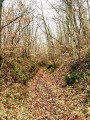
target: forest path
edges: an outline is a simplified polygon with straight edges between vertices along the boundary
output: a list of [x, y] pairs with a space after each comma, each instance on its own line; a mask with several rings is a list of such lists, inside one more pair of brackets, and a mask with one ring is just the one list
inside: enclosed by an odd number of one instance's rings
[[86, 120], [85, 118], [80, 115], [75, 114], [75, 112], [73, 115], [73, 109], [72, 100], [69, 100], [69, 98], [64, 88], [60, 87], [53, 76], [49, 73], [48, 72], [46, 69], [40, 69], [36, 75], [31, 82], [28, 82], [28, 88], [30, 100], [32, 101], [31, 107], [30, 108], [34, 117], [35, 120]]
[[82, 91], [81, 91], [76, 88], [71, 88], [67, 86], [62, 86], [63, 76], [64, 78], [65, 73], [67, 73], [69, 69], [68, 66], [62, 66], [61, 68], [56, 71], [52, 74], [49, 73], [45, 68], [41, 68], [37, 73], [33, 79], [29, 81], [28, 82], [26, 86], [18, 83], [16, 83], [11, 86], [0, 92], [0, 120], [90, 120], [90, 109], [86, 114], [88, 117], [86, 118], [85, 113], [81, 113], [87, 108], [81, 104], [80, 103], [83, 99], [85, 96], [85, 92], [83, 95]]

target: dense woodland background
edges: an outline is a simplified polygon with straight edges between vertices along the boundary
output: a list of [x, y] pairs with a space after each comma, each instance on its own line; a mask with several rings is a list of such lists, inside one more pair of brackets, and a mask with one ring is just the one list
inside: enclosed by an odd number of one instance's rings
[[44, 2], [30, 0], [29, 2], [27, 1], [20, 0], [18, 1], [12, 1], [11, 4], [6, 5], [4, 4], [1, 11], [2, 11], [2, 15], [1, 20], [2, 18], [1, 27], [1, 31], [2, 29], [1, 36], [1, 46], [3, 54], [13, 56], [11, 55], [27, 57], [40, 58], [48, 59], [55, 63], [58, 59], [62, 59], [63, 53], [65, 57], [72, 56], [76, 59], [80, 59], [81, 52], [82, 51], [80, 50], [85, 48], [89, 49], [90, 29], [90, 4], [89, 0], [62, 0], [51, 3], [48, 1], [46, 1], [48, 5], [48, 14], [50, 10], [51, 15], [46, 16], [44, 10], [45, 6], [42, 3]]
[[0, 0], [0, 120], [90, 120], [90, 0]]

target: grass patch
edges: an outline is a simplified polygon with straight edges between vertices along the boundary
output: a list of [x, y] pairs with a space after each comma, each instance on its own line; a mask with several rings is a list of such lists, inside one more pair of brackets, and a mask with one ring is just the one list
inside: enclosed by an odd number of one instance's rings
[[51, 73], [52, 73], [56, 70], [54, 69], [57, 69], [59, 65], [55, 64], [47, 64], [46, 67], [49, 71]]

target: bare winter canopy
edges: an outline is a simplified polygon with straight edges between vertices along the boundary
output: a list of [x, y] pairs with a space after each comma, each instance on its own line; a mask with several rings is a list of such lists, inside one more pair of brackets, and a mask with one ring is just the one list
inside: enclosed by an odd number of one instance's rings
[[54, 63], [58, 59], [56, 58], [62, 59], [62, 55], [67, 56], [72, 56], [76, 59], [80, 59], [81, 54], [81, 48], [84, 49], [83, 46], [89, 49], [90, 31], [90, 4], [89, 0], [57, 0], [53, 2], [49, 0], [44, 1], [47, 4], [43, 4], [43, 1], [31, 0], [26, 2], [22, 0], [15, 1], [13, 0], [7, 8], [4, 4], [2, 8], [2, 6], [3, 0], [0, 0], [0, 22], [1, 20], [1, 12], [2, 14], [2, 21], [0, 25], [0, 29], [2, 32], [1, 43], [1, 47], [4, 54], [9, 55], [15, 55], [18, 53], [17, 55], [20, 56], [22, 55], [28, 57], [34, 56], [32, 57], [44, 56], [51, 59]]

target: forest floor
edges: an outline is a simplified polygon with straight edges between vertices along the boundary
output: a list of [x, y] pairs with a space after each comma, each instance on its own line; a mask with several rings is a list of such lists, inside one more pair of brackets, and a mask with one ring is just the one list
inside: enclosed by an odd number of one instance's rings
[[[71, 58], [70, 58], [58, 68], [51, 74], [49, 72], [45, 67], [40, 68], [39, 70], [33, 78], [29, 81], [28, 81], [26, 85], [25, 85], [21, 83], [14, 83], [0, 90], [0, 120], [90, 120], [90, 84], [84, 83], [83, 82], [77, 83], [73, 86], [70, 86], [66, 85], [65, 80], [64, 82], [65, 75], [69, 73], [70, 69], [69, 62], [72, 61]], [[88, 81], [89, 79], [90, 77], [88, 77]]]

